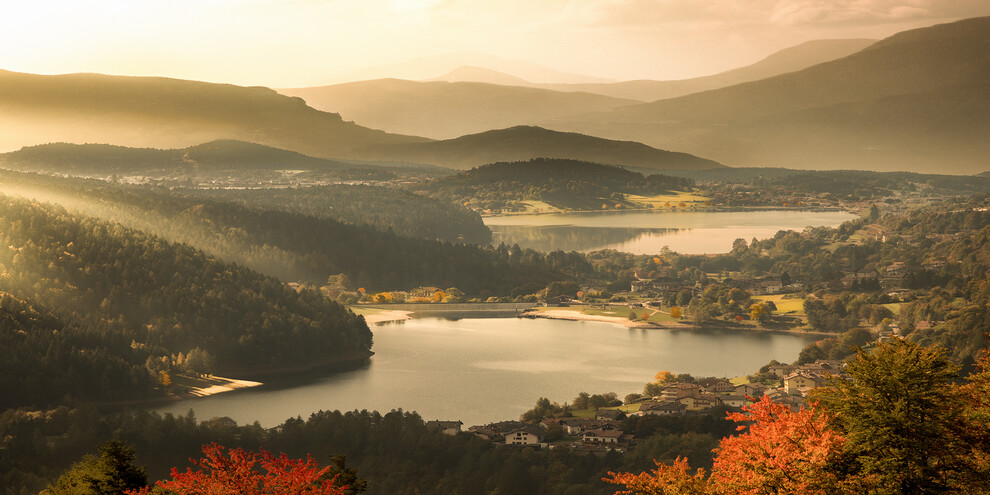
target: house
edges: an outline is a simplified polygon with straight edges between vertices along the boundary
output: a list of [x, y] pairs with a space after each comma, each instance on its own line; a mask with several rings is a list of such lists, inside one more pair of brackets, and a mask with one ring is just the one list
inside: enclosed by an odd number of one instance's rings
[[734, 387], [730, 381], [725, 379], [719, 379], [707, 387], [704, 388], [706, 392], [719, 394], [732, 392], [734, 391]]
[[783, 379], [784, 383], [784, 389], [787, 394], [799, 394], [802, 389], [812, 389], [821, 385], [825, 381], [820, 376], [805, 372], [791, 373]]
[[567, 435], [578, 435], [583, 432], [585, 424], [589, 422], [589, 420], [574, 418], [548, 418], [542, 420], [540, 424], [544, 429], [548, 429], [551, 425], [559, 425]]
[[425, 422], [425, 425], [428, 430], [433, 430], [440, 431], [442, 434], [454, 436], [461, 432], [461, 428], [463, 424], [461, 421], [444, 421], [437, 420]]
[[543, 444], [544, 437], [545, 433], [542, 428], [534, 426], [528, 426], [508, 432], [504, 436], [506, 445], [539, 445]]
[[625, 414], [621, 410], [615, 409], [598, 409], [596, 412], [595, 419], [600, 420], [615, 420], [624, 418]]
[[662, 388], [662, 400], [677, 400], [683, 397], [696, 394], [701, 393], [701, 388], [699, 385], [691, 383], [672, 383]]
[[529, 426], [528, 424], [518, 421], [504, 421], [481, 426], [470, 426], [467, 431], [481, 438], [495, 442], [503, 442], [507, 433], [517, 431]]
[[793, 412], [797, 412], [806, 406], [806, 401], [804, 397], [796, 395], [786, 395], [786, 394], [774, 399], [774, 402], [784, 405], [788, 406]]
[[648, 414], [653, 415], [682, 415], [686, 410], [687, 406], [676, 401], [666, 401], [664, 402], [647, 402], [641, 405], [640, 412], [644, 415]]
[[783, 377], [793, 372], [796, 366], [785, 364], [777, 364], [768, 366], [767, 372], [775, 375], [779, 377]]
[[779, 279], [763, 279], [755, 282], [751, 288], [754, 295], [767, 295], [780, 293], [783, 289], [783, 285]]
[[754, 398], [758, 398], [762, 396], [766, 388], [764, 385], [757, 383], [748, 383], [739, 385], [734, 388], [733, 395], [740, 395]]
[[687, 411], [699, 411], [719, 405], [720, 402], [717, 396], [710, 394], [706, 394], [698, 393], [698, 394], [682, 397], [676, 400], [685, 406]]
[[430, 286], [421, 286], [413, 289], [408, 293], [412, 297], [431, 298], [437, 292], [442, 290], [438, 287]]
[[725, 395], [720, 397], [721, 403], [731, 407], [740, 408], [751, 403], [751, 402], [746, 396], [742, 395], [733, 394], [731, 395]]
[[582, 436], [582, 441], [585, 443], [600, 444], [617, 444], [624, 433], [619, 430], [606, 430], [596, 429], [594, 430], [589, 430], [584, 432]]

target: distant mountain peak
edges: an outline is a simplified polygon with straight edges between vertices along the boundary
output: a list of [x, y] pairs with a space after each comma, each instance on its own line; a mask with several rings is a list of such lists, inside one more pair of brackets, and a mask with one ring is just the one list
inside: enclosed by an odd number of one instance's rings
[[475, 82], [504, 85], [517, 86], [531, 86], [535, 84], [522, 78], [494, 70], [483, 67], [475, 66], [461, 66], [440, 77], [426, 80], [424, 81], [469, 82]]
[[578, 74], [570, 73], [550, 68], [528, 60], [510, 59], [483, 53], [464, 51], [421, 57], [397, 63], [364, 69], [341, 78], [336, 82], [350, 82], [386, 78], [397, 78], [409, 80], [427, 80], [438, 77], [437, 74], [447, 74], [461, 67], [467, 66], [484, 68], [491, 71], [499, 72], [534, 83], [570, 84], [591, 83], [607, 83], [613, 80]]

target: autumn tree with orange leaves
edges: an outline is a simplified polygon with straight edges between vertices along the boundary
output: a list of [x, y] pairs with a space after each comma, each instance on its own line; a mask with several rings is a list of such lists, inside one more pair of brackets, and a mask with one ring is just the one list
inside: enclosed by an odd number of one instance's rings
[[839, 481], [825, 470], [830, 458], [843, 444], [844, 438], [830, 430], [826, 415], [813, 406], [795, 413], [787, 406], [775, 403], [765, 396], [761, 401], [743, 408], [744, 413], [732, 413], [727, 416], [736, 422], [752, 424], [738, 426], [746, 433], [723, 439], [716, 453], [711, 475], [706, 479], [702, 470], [693, 475], [689, 473], [687, 459], [679, 459], [671, 466], [658, 463], [657, 468], [648, 473], [609, 473], [612, 478], [604, 478], [608, 482], [625, 485], [626, 489], [617, 493], [650, 495], [679, 493], [700, 494], [744, 494], [789, 493], [817, 494], [834, 493]]
[[[195, 471], [189, 467], [184, 473], [173, 467], [171, 474], [172, 480], [157, 481], [155, 492], [160, 490], [181, 495], [216, 494], [232, 494], [255, 495], [269, 494], [290, 495], [346, 495], [348, 487], [335, 485], [338, 476], [327, 477], [333, 466], [322, 467], [308, 455], [306, 459], [291, 459], [284, 453], [276, 457], [263, 449], [256, 453], [238, 448], [228, 450], [215, 442], [203, 446], [204, 458], [190, 461], [199, 469]], [[150, 486], [141, 490], [126, 492], [130, 495], [144, 495], [152, 493]]]
[[980, 372], [970, 376], [966, 385], [952, 383], [956, 369], [938, 348], [927, 348], [901, 338], [881, 343], [869, 352], [861, 351], [845, 368], [852, 380], [836, 379], [829, 386], [817, 390], [809, 407], [796, 412], [765, 397], [728, 418], [741, 423], [742, 434], [722, 439], [709, 477], [701, 470], [691, 475], [686, 460], [680, 459], [671, 466], [658, 463], [657, 468], [640, 474], [612, 473], [604, 481], [626, 486], [622, 494], [831, 494], [988, 493], [990, 489], [990, 366], [990, 357], [983, 355]]

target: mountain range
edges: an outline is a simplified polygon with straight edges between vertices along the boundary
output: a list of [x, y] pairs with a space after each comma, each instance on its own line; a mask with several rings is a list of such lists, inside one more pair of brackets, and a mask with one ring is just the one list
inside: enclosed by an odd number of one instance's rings
[[876, 39], [826, 39], [810, 41], [778, 51], [755, 63], [712, 75], [679, 80], [638, 80], [604, 83], [535, 83], [514, 76], [476, 67], [461, 67], [438, 79], [448, 81], [471, 81], [534, 87], [569, 92], [577, 91], [648, 102], [744, 83], [799, 70], [853, 54], [875, 43]]
[[468, 168], [492, 162], [548, 158], [576, 159], [655, 170], [702, 169], [726, 165], [818, 169], [902, 170], [967, 174], [986, 171], [990, 147], [990, 16], [902, 32], [883, 40], [822, 40], [784, 50], [756, 64], [713, 76], [682, 81], [632, 81], [621, 83], [534, 83], [517, 73], [498, 73], [497, 68], [452, 68], [446, 80], [484, 79], [504, 83], [380, 80], [284, 91], [305, 96], [308, 101], [268, 89], [162, 78], [78, 74], [47, 76], [0, 71], [0, 149], [12, 150], [28, 145], [53, 142], [104, 143], [130, 147], [179, 149], [215, 140], [234, 140], [264, 145], [317, 158], [344, 160], [384, 160]]
[[603, 112], [640, 103], [714, 89], [786, 73], [845, 56], [869, 46], [876, 40], [848, 40], [822, 40], [809, 42], [778, 52], [755, 64], [711, 76], [677, 81], [632, 81], [612, 83], [556, 84], [531, 82], [516, 76], [481, 67], [462, 66], [438, 79], [423, 81], [382, 79], [308, 88], [280, 89], [279, 93], [303, 98], [311, 107], [330, 112], [335, 112], [361, 125], [396, 133], [418, 135], [440, 140], [522, 124], [532, 124], [585, 113]]
[[51, 142], [106, 143], [130, 147], [180, 148], [220, 139], [231, 139], [257, 143], [295, 151], [318, 157], [346, 157], [356, 148], [373, 145], [421, 142], [422, 138], [394, 135], [345, 122], [338, 115], [312, 109], [302, 100], [281, 95], [268, 88], [239, 86], [153, 77], [130, 77], [93, 74], [39, 75], [0, 71], [0, 149], [12, 150], [28, 145]]
[[852, 55], [795, 72], [710, 91], [542, 123], [553, 128], [619, 139], [638, 140], [650, 145], [697, 153], [736, 165], [782, 166], [796, 168], [939, 171], [954, 173], [975, 173], [986, 169], [990, 153], [990, 61], [990, 16], [898, 33]]
[[426, 136], [435, 139], [445, 139], [547, 119], [608, 110], [639, 103], [635, 100], [617, 98], [584, 92], [564, 92], [531, 87], [475, 82], [450, 82], [440, 81], [424, 82], [395, 79], [381, 79], [314, 88], [280, 89], [280, 93], [304, 99], [311, 107], [339, 113], [343, 118], [355, 121], [361, 125], [396, 133]]

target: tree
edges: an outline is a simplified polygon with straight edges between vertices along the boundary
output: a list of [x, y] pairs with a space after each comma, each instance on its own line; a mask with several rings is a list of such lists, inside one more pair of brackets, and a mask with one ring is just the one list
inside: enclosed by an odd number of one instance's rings
[[968, 457], [973, 461], [968, 482], [974, 487], [978, 487], [990, 492], [990, 351], [984, 350], [977, 364], [978, 370], [967, 378], [969, 382], [957, 388], [964, 405], [964, 423], [961, 427], [961, 431], [967, 433], [969, 443], [974, 446], [972, 454]]
[[139, 489], [147, 485], [146, 469], [134, 465], [135, 452], [132, 447], [121, 441], [110, 440], [99, 447], [99, 457], [88, 455], [76, 463], [55, 482], [41, 493], [48, 495], [73, 495], [120, 494], [125, 491]]
[[[838, 477], [827, 470], [844, 442], [843, 437], [830, 429], [828, 415], [813, 407], [794, 413], [788, 406], [775, 403], [765, 396], [760, 402], [744, 407], [744, 413], [732, 413], [727, 416], [736, 422], [751, 423], [746, 432], [737, 436], [724, 438], [716, 450], [716, 457], [710, 477], [706, 479], [702, 469], [693, 475], [689, 474], [687, 460], [678, 458], [671, 467], [656, 461], [656, 469], [638, 474], [610, 472], [605, 481], [626, 486], [627, 490], [618, 492], [625, 494], [761, 494], [804, 494], [855, 493], [856, 488], [841, 483]], [[747, 426], [739, 426], [739, 430], [746, 430]]]
[[680, 319], [681, 315], [681, 311], [679, 307], [677, 306], [673, 306], [670, 311], [670, 316], [675, 319]]
[[696, 474], [690, 476], [687, 459], [678, 457], [671, 466], [655, 461], [656, 469], [638, 474], [609, 472], [609, 477], [602, 479], [607, 482], [626, 486], [626, 490], [620, 490], [616, 494], [669, 495], [702, 495], [711, 493], [703, 470], [699, 470]]
[[729, 413], [728, 418], [741, 423], [752, 423], [745, 434], [724, 438], [717, 449], [710, 482], [721, 493], [748, 494], [781, 493], [823, 494], [839, 492], [839, 478], [828, 470], [830, 464], [844, 443], [844, 437], [829, 428], [829, 416], [813, 405], [797, 412], [792, 411], [789, 406], [776, 403], [764, 396], [760, 401], [744, 407], [744, 413]]
[[346, 467], [346, 456], [342, 455], [331, 456], [331, 463], [328, 470], [323, 476], [324, 479], [336, 479], [336, 485], [341, 487], [343, 495], [356, 495], [363, 493], [367, 490], [367, 481], [357, 476], [357, 469]]
[[893, 339], [879, 344], [871, 353], [861, 349], [845, 368], [852, 380], [835, 380], [830, 386], [818, 389], [816, 395], [825, 409], [834, 419], [834, 427], [847, 438], [841, 468], [845, 476], [873, 482], [891, 493], [929, 493], [949, 491], [954, 479], [971, 474], [968, 443], [959, 427], [963, 422], [963, 409], [948, 384], [956, 377], [957, 370], [941, 349], [927, 348], [903, 339]]
[[[311, 456], [305, 460], [288, 458], [284, 453], [277, 457], [264, 450], [257, 453], [238, 448], [227, 450], [216, 442], [203, 446], [203, 452], [206, 457], [190, 461], [200, 470], [194, 471], [189, 467], [184, 473], [173, 467], [171, 474], [172, 480], [157, 481], [156, 487], [181, 495], [188, 494], [234, 494], [325, 495], [344, 495], [349, 487], [335, 485], [339, 476], [325, 477], [332, 466], [321, 467]], [[256, 466], [260, 467], [263, 472], [257, 470]], [[149, 491], [146, 487], [144, 493]]]
[[460, 290], [455, 287], [451, 287], [443, 291], [442, 302], [447, 303], [457, 303], [464, 302], [465, 296], [464, 292]]

